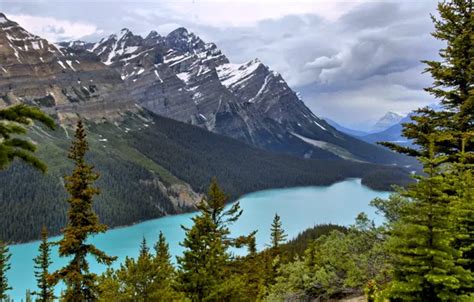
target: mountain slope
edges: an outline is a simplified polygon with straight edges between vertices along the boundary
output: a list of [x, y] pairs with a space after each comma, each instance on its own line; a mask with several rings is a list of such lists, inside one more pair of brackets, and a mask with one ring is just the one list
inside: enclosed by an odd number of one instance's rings
[[[216, 176], [226, 191], [234, 198], [246, 193], [269, 188], [293, 186], [326, 185], [351, 177], [369, 178], [376, 172], [392, 183], [404, 184], [408, 181], [406, 171], [397, 168], [345, 161], [304, 160], [255, 148], [238, 141], [183, 123], [157, 116], [150, 112], [139, 110], [135, 112], [124, 113], [120, 121], [86, 121], [91, 149], [89, 160], [102, 175], [98, 183], [102, 193], [97, 199], [96, 209], [102, 221], [112, 227], [134, 223], [138, 221], [191, 210], [200, 199], [201, 193], [205, 192], [211, 178]], [[72, 167], [66, 156], [73, 130], [67, 126], [52, 132], [35, 126], [31, 134], [33, 140], [39, 142], [39, 155], [50, 166], [49, 174], [43, 175], [18, 162], [10, 169], [0, 172], [0, 210], [4, 217], [0, 222], [0, 237], [6, 240], [19, 241], [37, 238], [42, 224], [46, 225], [53, 235], [65, 224], [66, 198], [62, 177], [70, 172]], [[388, 185], [381, 188], [377, 182], [363, 182], [377, 189], [389, 189]]]
[[[118, 34], [111, 35], [94, 44], [80, 42], [62, 43], [70, 52], [88, 50], [98, 56], [102, 62], [119, 72], [129, 91], [139, 104], [158, 114], [195, 125], [269, 150], [282, 152], [306, 158], [335, 159], [341, 158], [340, 153], [351, 155], [342, 158], [358, 161], [364, 161], [388, 164], [406, 164], [411, 161], [404, 157], [345, 135], [314, 115], [280, 75], [256, 59], [243, 64], [232, 64], [214, 43], [206, 43], [197, 36], [183, 28], [179, 28], [164, 37], [153, 31], [145, 38], [134, 34], [125, 28]], [[307, 142], [316, 140], [316, 144]]]

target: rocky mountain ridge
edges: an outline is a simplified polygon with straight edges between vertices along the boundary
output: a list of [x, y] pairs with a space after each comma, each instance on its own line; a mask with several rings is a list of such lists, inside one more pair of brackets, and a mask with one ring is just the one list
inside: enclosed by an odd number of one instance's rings
[[85, 117], [99, 120], [119, 118], [126, 112], [136, 110], [136, 104], [157, 114], [204, 128], [268, 150], [286, 153], [300, 157], [333, 160], [349, 160], [402, 165], [407, 164], [406, 158], [361, 141], [340, 132], [313, 114], [280, 75], [255, 58], [243, 64], [233, 64], [214, 43], [205, 43], [198, 36], [181, 27], [163, 37], [153, 30], [144, 38], [124, 29], [93, 44], [80, 41], [64, 42], [56, 45], [29, 33], [16, 23], [1, 15], [0, 34], [0, 43], [3, 47], [0, 56], [0, 106], [21, 102], [38, 105], [63, 120], [73, 118], [79, 113]]
[[206, 43], [197, 36], [183, 28], [178, 28], [164, 37], [153, 31], [144, 38], [126, 29], [102, 39], [96, 43], [72, 42], [60, 44], [72, 51], [80, 51], [87, 50], [97, 55], [103, 63], [119, 72], [129, 92], [140, 105], [158, 114], [205, 128], [210, 131], [232, 137], [253, 145], [273, 151], [283, 152], [306, 158], [343, 159], [391, 164], [405, 162], [405, 160], [380, 148], [369, 145], [340, 132], [313, 114], [299, 97], [287, 84], [280, 74], [273, 71], [256, 58], [243, 64], [233, 64], [214, 43]]

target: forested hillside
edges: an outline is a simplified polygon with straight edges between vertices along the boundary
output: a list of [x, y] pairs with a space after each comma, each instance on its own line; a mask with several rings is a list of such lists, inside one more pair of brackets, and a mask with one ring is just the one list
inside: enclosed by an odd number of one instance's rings
[[[88, 156], [91, 161], [101, 173], [98, 183], [102, 190], [95, 206], [101, 220], [111, 227], [130, 224], [144, 220], [195, 209], [195, 203], [200, 200], [200, 196], [214, 176], [222, 180], [222, 186], [235, 199], [243, 194], [268, 188], [315, 185], [326, 185], [351, 177], [369, 178], [371, 174], [385, 175], [392, 180], [391, 184], [403, 184], [408, 180], [407, 173], [403, 169], [345, 161], [305, 160], [257, 149], [238, 141], [183, 123], [142, 111], [138, 113], [127, 113], [120, 122], [103, 121], [86, 123], [90, 136], [91, 151]], [[18, 161], [7, 170], [0, 172], [0, 211], [6, 214], [0, 223], [0, 237], [15, 242], [38, 238], [42, 224], [46, 225], [52, 234], [57, 234], [64, 223], [64, 215], [67, 209], [65, 191], [63, 187], [63, 176], [70, 172], [71, 166], [66, 156], [72, 132], [72, 127], [64, 126], [52, 131], [35, 126], [29, 136], [38, 143], [38, 155], [49, 165], [49, 172], [45, 175]], [[388, 185], [380, 186], [382, 182], [371, 180], [367, 185], [379, 189], [390, 189]], [[28, 184], [23, 183], [28, 178]]]

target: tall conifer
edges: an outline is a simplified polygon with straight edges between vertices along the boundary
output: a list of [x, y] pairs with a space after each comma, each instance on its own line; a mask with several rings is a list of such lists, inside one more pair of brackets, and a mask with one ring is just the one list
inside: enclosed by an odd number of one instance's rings
[[35, 275], [37, 282], [37, 286], [39, 291], [32, 293], [37, 296], [36, 301], [43, 302], [47, 302], [55, 300], [54, 291], [54, 285], [52, 284], [51, 275], [49, 271], [49, 267], [52, 263], [50, 256], [51, 245], [48, 241], [48, 234], [47, 230], [44, 225], [41, 232], [41, 242], [38, 248], [39, 252], [38, 256], [34, 259], [35, 265]]
[[282, 244], [286, 241], [287, 235], [286, 235], [282, 226], [281, 220], [279, 215], [275, 214], [271, 227], [271, 248], [275, 250], [278, 250]]
[[96, 274], [90, 272], [87, 256], [91, 255], [100, 263], [108, 265], [112, 263], [115, 258], [107, 255], [86, 240], [92, 235], [105, 232], [108, 226], [100, 224], [98, 217], [93, 210], [93, 196], [99, 194], [99, 189], [93, 186], [94, 182], [100, 177], [93, 169], [94, 167], [86, 163], [85, 157], [89, 148], [86, 138], [86, 134], [83, 123], [79, 119], [77, 126], [74, 139], [68, 156], [75, 164], [72, 175], [65, 177], [66, 181], [66, 188], [71, 197], [68, 200], [70, 207], [68, 211], [68, 223], [63, 231], [63, 238], [58, 242], [59, 248], [59, 255], [62, 257], [70, 257], [70, 261], [66, 266], [54, 273], [54, 281], [62, 280], [67, 285], [64, 294], [64, 300], [69, 301], [93, 301], [97, 300], [97, 293]]

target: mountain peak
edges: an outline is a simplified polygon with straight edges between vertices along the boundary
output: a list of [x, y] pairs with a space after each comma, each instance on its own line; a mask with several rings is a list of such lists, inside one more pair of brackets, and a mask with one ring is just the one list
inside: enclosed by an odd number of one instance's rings
[[146, 39], [157, 38], [155, 37], [160, 37], [160, 36], [157, 31], [153, 30], [151, 30], [149, 34], [146, 37]]
[[382, 131], [400, 122], [403, 117], [403, 116], [395, 112], [391, 111], [389, 111], [382, 117], [377, 121], [373, 127], [373, 131], [377, 132]]
[[167, 36], [168, 37], [175, 37], [188, 36], [189, 34], [188, 30], [187, 29], [183, 27], [180, 27], [170, 32]]
[[16, 22], [12, 21], [11, 20], [7, 18], [5, 14], [0, 12], [0, 27], [14, 25], [19, 25]]

